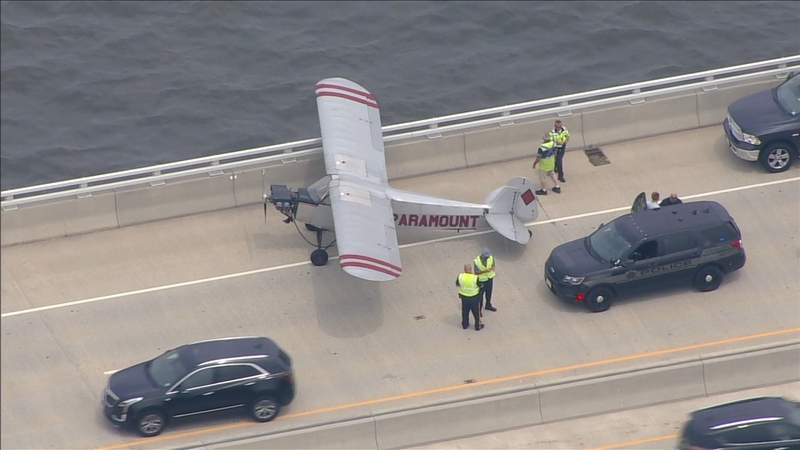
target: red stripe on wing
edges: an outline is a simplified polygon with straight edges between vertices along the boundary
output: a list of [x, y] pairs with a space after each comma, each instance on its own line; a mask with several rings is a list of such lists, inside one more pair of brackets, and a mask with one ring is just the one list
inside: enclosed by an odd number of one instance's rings
[[371, 93], [339, 85], [330, 84], [326, 84], [316, 84], [316, 90], [323, 89], [323, 88], [336, 89], [360, 95], [372, 100], [376, 100]]
[[347, 267], [356, 267], [363, 268], [383, 273], [391, 276], [395, 278], [399, 277], [401, 274], [386, 268], [368, 263], [355, 261], [350, 261], [348, 262], [341, 262], [340, 265], [342, 268]]
[[384, 266], [391, 269], [399, 273], [402, 273], [402, 268], [400, 267], [379, 259], [363, 255], [353, 254], [344, 254], [339, 256], [340, 261], [344, 261], [350, 259], [361, 260], [366, 261]]
[[355, 97], [347, 94], [335, 92], [323, 91], [317, 93], [317, 97], [329, 96], [342, 98], [360, 103], [377, 109], [378, 107], [377, 103], [373, 101], [367, 100], [359, 97]]

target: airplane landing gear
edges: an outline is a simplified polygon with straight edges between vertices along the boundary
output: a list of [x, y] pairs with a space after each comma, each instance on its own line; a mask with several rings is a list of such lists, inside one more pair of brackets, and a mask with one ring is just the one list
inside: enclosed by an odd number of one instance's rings
[[323, 230], [307, 223], [305, 225], [307, 229], [316, 233], [317, 243], [317, 249], [312, 252], [310, 256], [310, 260], [314, 266], [322, 266], [326, 264], [329, 257], [327, 251], [326, 252], [327, 247], [323, 248], [322, 241], [322, 236]]
[[322, 266], [326, 264], [328, 260], [328, 255], [326, 251], [321, 249], [316, 249], [311, 253], [310, 260], [314, 266]]

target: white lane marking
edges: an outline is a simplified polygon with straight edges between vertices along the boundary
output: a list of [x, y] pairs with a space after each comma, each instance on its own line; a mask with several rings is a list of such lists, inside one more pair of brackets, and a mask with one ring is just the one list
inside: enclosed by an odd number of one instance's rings
[[[310, 260], [305, 262], [293, 263], [219, 276], [131, 291], [64, 303], [45, 306], [1, 314], [0, 318], [3, 318], [96, 302], [182, 287], [235, 278], [256, 274], [303, 266], [310, 264]], [[697, 194], [683, 197], [685, 199], [691, 199], [722, 194], [799, 181], [800, 177], [778, 180]], [[529, 223], [525, 226], [536, 226], [629, 210], [630, 206], [621, 207], [546, 220]], [[400, 248], [407, 248], [486, 234], [495, 232], [493, 229], [479, 232], [468, 233], [401, 245]], [[333, 256], [330, 260], [337, 260], [339, 256]]]
[[104, 372], [104, 375], [109, 375], [113, 374], [117, 372], [122, 369], [115, 369], [117, 370], [112, 370]]

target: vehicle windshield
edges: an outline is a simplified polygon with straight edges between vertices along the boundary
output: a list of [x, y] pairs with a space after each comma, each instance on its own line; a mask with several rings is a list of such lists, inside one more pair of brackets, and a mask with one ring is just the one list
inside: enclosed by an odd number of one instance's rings
[[179, 350], [172, 350], [160, 356], [152, 361], [148, 369], [148, 373], [158, 386], [165, 387], [170, 387], [188, 373], [188, 369], [183, 362], [180, 356]]
[[800, 113], [800, 74], [799, 74], [780, 85], [776, 90], [775, 96], [778, 103], [782, 106], [785, 111], [794, 116]]
[[589, 250], [594, 252], [604, 261], [609, 262], [621, 259], [622, 255], [630, 249], [633, 244], [626, 239], [617, 229], [616, 222], [612, 222], [600, 228], [590, 236], [587, 242], [590, 248]]

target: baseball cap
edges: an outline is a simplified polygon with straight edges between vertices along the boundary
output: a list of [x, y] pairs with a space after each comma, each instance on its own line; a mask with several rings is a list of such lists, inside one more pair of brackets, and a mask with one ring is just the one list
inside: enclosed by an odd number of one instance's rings
[[487, 257], [491, 255], [491, 251], [487, 248], [483, 247], [485, 248], [482, 248], [481, 255], [485, 257]]

